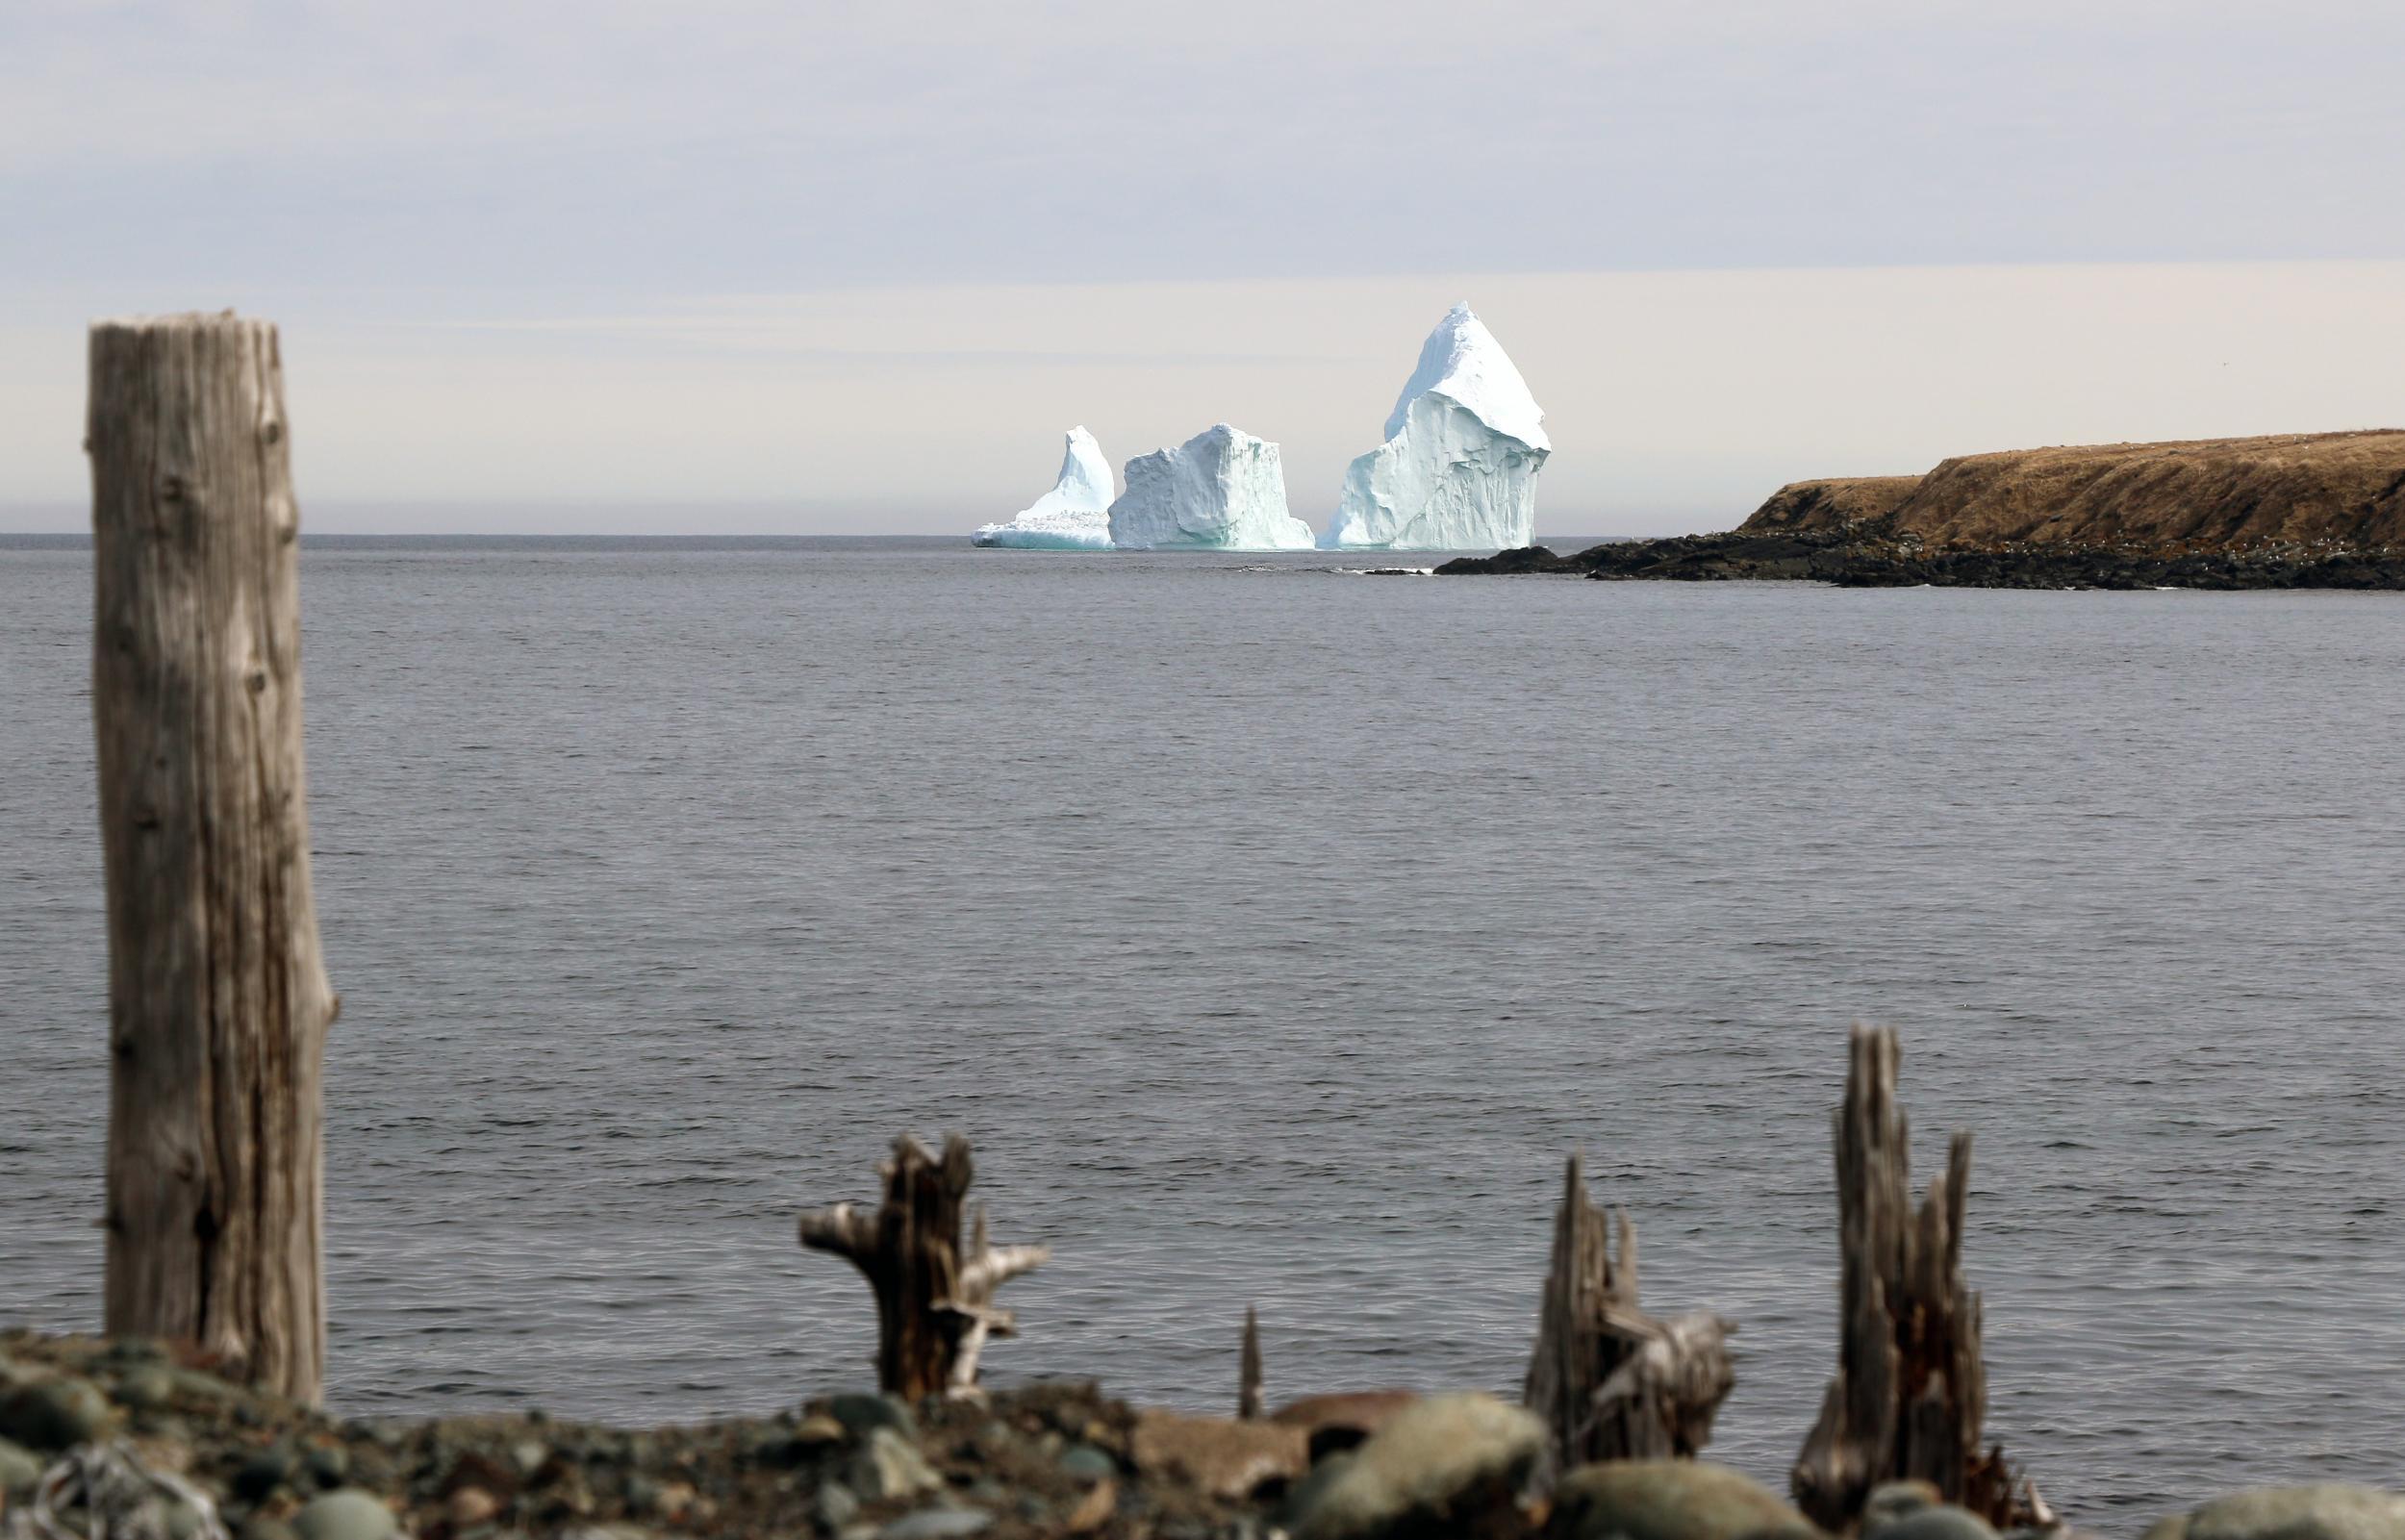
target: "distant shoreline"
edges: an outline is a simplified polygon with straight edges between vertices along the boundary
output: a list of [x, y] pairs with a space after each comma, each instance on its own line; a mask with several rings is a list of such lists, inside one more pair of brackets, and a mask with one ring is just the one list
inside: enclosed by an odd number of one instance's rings
[[2405, 591], [2405, 551], [2286, 546], [2250, 551], [2164, 554], [2103, 547], [1936, 549], [1901, 543], [1885, 531], [1751, 534], [1740, 531], [1599, 544], [1563, 557], [1543, 546], [1447, 562], [1436, 568], [1437, 575], [1563, 575], [1602, 581], [1803, 581], [1847, 588], [1954, 587], [2037, 590]]
[[[955, 534], [685, 535], [454, 533], [407, 534], [303, 533], [303, 549], [341, 550], [413, 549], [490, 549], [772, 550], [900, 548], [956, 550], [992, 560], [997, 548], [974, 546]], [[1313, 561], [1372, 562], [1390, 557], [1444, 558], [1451, 552], [1204, 550], [1142, 552], [1028, 550], [1009, 554], [1042, 562], [1060, 557], [1276, 557]], [[80, 532], [0, 532], [0, 551], [89, 551], [90, 536]], [[1643, 537], [1573, 536], [1550, 537], [1567, 545], [1633, 541]]]
[[[305, 533], [300, 537], [304, 549], [381, 549], [501, 548], [779, 549], [875, 546], [965, 547], [956, 535], [687, 535], [457, 533], [399, 534]], [[0, 550], [89, 550], [92, 539], [84, 533], [0, 533]]]
[[1825, 479], [1788, 484], [1734, 531], [1594, 545], [1566, 558], [1541, 546], [1448, 562], [1439, 575], [1574, 574], [1600, 580], [1809, 580], [1847, 587], [1951, 586], [2040, 589], [2319, 589], [2405, 591], [2405, 430], [2046, 448], [1951, 458], [1923, 476]]

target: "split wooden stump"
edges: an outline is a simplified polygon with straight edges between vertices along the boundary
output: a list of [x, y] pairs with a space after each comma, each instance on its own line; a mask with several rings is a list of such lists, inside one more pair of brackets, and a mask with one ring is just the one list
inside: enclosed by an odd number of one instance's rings
[[2031, 1483], [2016, 1477], [1998, 1448], [1983, 1449], [1985, 1391], [1980, 1297], [1964, 1283], [1961, 1263], [1972, 1140], [1967, 1131], [1955, 1134], [1946, 1169], [1934, 1180], [1916, 1213], [1911, 1202], [1908, 1123], [1895, 1096], [1900, 1048], [1893, 1029], [1859, 1026], [1852, 1032], [1845, 1099], [1834, 1118], [1841, 1250], [1840, 1366], [1790, 1477], [1794, 1500], [1809, 1518], [1835, 1532], [1857, 1520], [1872, 1488], [1889, 1480], [1926, 1479], [1944, 1497], [2002, 1528], [2052, 1522]]
[[111, 1089], [107, 1168], [105, 1330], [191, 1341], [227, 1376], [306, 1402], [317, 1399], [324, 1357], [321, 1062], [338, 1003], [322, 966], [311, 891], [304, 770], [297, 535], [277, 329], [229, 313], [100, 322], [89, 329], [88, 450], [91, 460], [95, 613], [92, 687], [109, 939]]
[[990, 1302], [997, 1288], [1049, 1260], [1048, 1247], [991, 1247], [982, 1203], [974, 1211], [970, 1244], [964, 1258], [960, 1241], [963, 1200], [974, 1175], [969, 1143], [957, 1134], [947, 1139], [940, 1161], [906, 1134], [897, 1139], [891, 1157], [878, 1167], [885, 1190], [873, 1215], [845, 1203], [802, 1214], [797, 1229], [802, 1246], [845, 1256], [862, 1273], [875, 1296], [878, 1314], [877, 1365], [880, 1390], [912, 1401], [932, 1395], [975, 1396], [980, 1352], [989, 1338], [1015, 1336], [1013, 1316]]
[[1588, 1199], [1580, 1157], [1568, 1161], [1534, 1351], [1526, 1381], [1525, 1402], [1548, 1426], [1554, 1456], [1562, 1470], [1601, 1460], [1692, 1457], [1708, 1443], [1714, 1415], [1735, 1381], [1726, 1341], [1736, 1324], [1705, 1310], [1658, 1320], [1639, 1309], [1634, 1228], [1624, 1210], [1616, 1214], [1618, 1249], [1614, 1256], [1605, 1219]]

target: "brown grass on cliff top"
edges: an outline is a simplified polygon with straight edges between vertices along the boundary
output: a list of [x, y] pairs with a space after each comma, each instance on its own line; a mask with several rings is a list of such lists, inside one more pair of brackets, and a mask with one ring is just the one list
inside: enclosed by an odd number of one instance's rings
[[1891, 511], [1897, 532], [1916, 534], [1932, 545], [1992, 547], [2014, 543], [2215, 550], [2291, 543], [2329, 543], [2357, 548], [2405, 545], [2405, 430], [2389, 429], [2218, 440], [2038, 448], [1950, 458], [1920, 478], [1869, 478], [1791, 485], [1773, 496], [1743, 527], [1754, 529], [1824, 529]]
[[1860, 520], [1884, 518], [1892, 513], [1921, 485], [1922, 476], [1827, 478], [1791, 483], [1782, 488], [1740, 526], [1750, 532], [1834, 530]]

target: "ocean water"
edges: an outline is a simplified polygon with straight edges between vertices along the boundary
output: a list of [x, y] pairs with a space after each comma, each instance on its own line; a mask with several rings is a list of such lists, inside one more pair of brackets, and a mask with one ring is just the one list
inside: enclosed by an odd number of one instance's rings
[[[1648, 1305], [1734, 1315], [1740, 1373], [1714, 1452], [1779, 1482], [1835, 1363], [1835, 1246], [1828, 1124], [1853, 1020], [1894, 1023], [1924, 1173], [1956, 1126], [1977, 1131], [1967, 1270], [1987, 1300], [1991, 1433], [2076, 1520], [2122, 1532], [2175, 1502], [2258, 1480], [2395, 1479], [2405, 1460], [2405, 600], [2393, 595], [2007, 593], [1357, 577], [1365, 559], [1028, 554], [923, 542], [314, 543], [303, 557], [316, 883], [330, 971], [345, 1001], [327, 1070], [332, 1404], [361, 1414], [539, 1403], [560, 1414], [662, 1421], [764, 1409], [871, 1377], [872, 1301], [844, 1263], [796, 1247], [799, 1209], [873, 1193], [873, 1163], [899, 1130], [971, 1135], [998, 1240], [1050, 1242], [1055, 1261], [1007, 1291], [1025, 1334], [989, 1351], [991, 1377], [1096, 1376], [1127, 1397], [1201, 1408], [1231, 1405], [1243, 1309], [1260, 1305], [1271, 1395], [1393, 1384], [1518, 1389], [1564, 1155], [1582, 1148], [1599, 1196], [1636, 1217]], [[106, 977], [87, 681], [89, 558], [23, 544], [0, 553], [0, 1320], [88, 1329], [98, 1318]]]

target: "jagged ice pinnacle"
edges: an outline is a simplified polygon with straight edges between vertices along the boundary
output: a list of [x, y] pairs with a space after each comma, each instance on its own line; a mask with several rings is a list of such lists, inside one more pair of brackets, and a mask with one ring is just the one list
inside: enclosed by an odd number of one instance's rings
[[1386, 442], [1351, 463], [1336, 516], [1319, 543], [1329, 549], [1464, 550], [1519, 547], [1533, 542], [1533, 483], [1551, 450], [1540, 410], [1521, 376], [1491, 334], [1465, 303], [1456, 306], [1430, 334], [1385, 426]]
[[1053, 488], [1008, 522], [982, 525], [972, 535], [973, 543], [985, 546], [1106, 550], [1112, 548], [1108, 514], [1113, 495], [1112, 471], [1093, 435], [1082, 424], [1068, 431], [1063, 461]]

